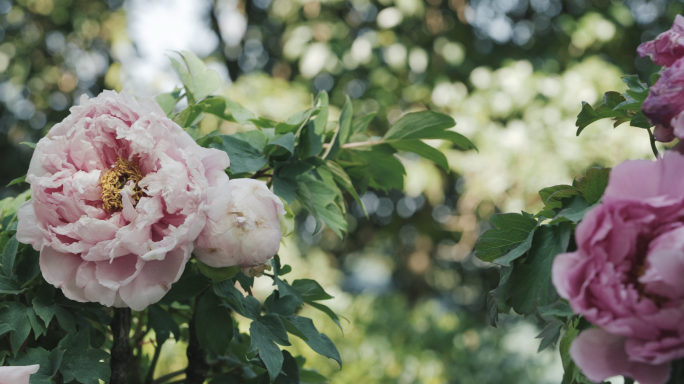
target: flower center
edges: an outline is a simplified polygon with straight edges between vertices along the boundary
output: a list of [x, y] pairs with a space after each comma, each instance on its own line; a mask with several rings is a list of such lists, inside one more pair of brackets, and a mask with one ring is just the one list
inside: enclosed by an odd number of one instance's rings
[[129, 180], [135, 183], [133, 190], [135, 192], [133, 198], [138, 202], [144, 195], [142, 189], [138, 186], [138, 182], [144, 178], [139, 170], [135, 161], [129, 161], [119, 156], [114, 167], [106, 171], [101, 175], [100, 182], [102, 189], [102, 193], [103, 209], [110, 213], [123, 209], [122, 198], [120, 192]]

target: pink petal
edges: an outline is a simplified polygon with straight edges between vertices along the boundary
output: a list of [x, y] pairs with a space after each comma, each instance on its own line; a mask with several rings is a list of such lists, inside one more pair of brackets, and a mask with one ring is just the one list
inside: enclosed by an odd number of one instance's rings
[[76, 277], [79, 266], [83, 263], [82, 259], [77, 255], [66, 253], [57, 252], [51, 246], [44, 246], [40, 255], [40, 268], [46, 281], [54, 286], [62, 289], [66, 297], [73, 300], [83, 302], [88, 301], [84, 293], [83, 288], [76, 285]]

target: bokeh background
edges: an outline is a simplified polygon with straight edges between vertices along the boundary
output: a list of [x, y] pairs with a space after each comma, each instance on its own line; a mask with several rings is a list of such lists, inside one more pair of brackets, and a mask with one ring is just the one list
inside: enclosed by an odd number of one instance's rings
[[[537, 355], [536, 320], [505, 315], [499, 329], [488, 326], [485, 294], [498, 282], [498, 268], [475, 259], [471, 249], [492, 213], [540, 209], [538, 189], [570, 181], [592, 166], [610, 166], [629, 158], [648, 158], [650, 151], [646, 131], [635, 128], [596, 123], [577, 139], [573, 122], [583, 100], [595, 104], [606, 90], [625, 90], [619, 76], [638, 73], [644, 80], [657, 68], [634, 52], [637, 46], [669, 28], [675, 15], [684, 10], [682, 1], [665, 0], [183, 0], [0, 0], [0, 186], [25, 174], [33, 150], [21, 142], [37, 142], [83, 95], [94, 96], [104, 89], [127, 90], [139, 98], [170, 91], [179, 83], [166, 58], [181, 50], [192, 50], [220, 74], [223, 84], [219, 91], [262, 116], [280, 120], [308, 106], [318, 90], [327, 90], [338, 108], [349, 94], [357, 115], [378, 112], [370, 128], [379, 135], [403, 113], [427, 108], [448, 113], [458, 122], [457, 130], [475, 142], [480, 152], [461, 152], [439, 141], [431, 143], [446, 153], [452, 170], [449, 174], [416, 157], [402, 156], [408, 172], [404, 191], [369, 192], [362, 197], [371, 219], [354, 203], [349, 215], [350, 233], [343, 241], [327, 230], [313, 236], [314, 221], [303, 213], [297, 216], [298, 232], [284, 240], [281, 258], [295, 269], [292, 276], [314, 278], [336, 297], [329, 305], [344, 317], [342, 333], [329, 319], [309, 311], [318, 326], [336, 342], [345, 364], [343, 370], [299, 344], [294, 346], [309, 359], [306, 365], [330, 376], [333, 383], [560, 383], [563, 369], [553, 348]], [[183, 350], [172, 339], [166, 343], [157, 375], [185, 366]], [[207, 132], [219, 128], [228, 134], [244, 128], [208, 117], [200, 125]], [[0, 188], [0, 198], [17, 194], [26, 184]]]

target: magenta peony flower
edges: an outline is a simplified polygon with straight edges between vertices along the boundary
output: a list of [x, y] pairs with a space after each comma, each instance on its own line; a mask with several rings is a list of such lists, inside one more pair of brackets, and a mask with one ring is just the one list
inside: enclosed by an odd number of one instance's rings
[[281, 233], [279, 214], [286, 215], [282, 201], [268, 189], [262, 181], [250, 179], [234, 179], [227, 182], [227, 188], [231, 194], [213, 192], [206, 226], [195, 242], [195, 249], [194, 253], [199, 260], [208, 265], [215, 268], [235, 266], [246, 267], [252, 267], [265, 263], [277, 253], [280, 245]]
[[636, 49], [641, 57], [650, 56], [653, 62], [658, 65], [668, 67], [672, 65], [675, 61], [684, 56], [684, 16], [677, 15], [671, 29], [658, 35], [654, 40], [643, 43]]
[[599, 381], [614, 375], [631, 376], [642, 384], [660, 384], [666, 381], [670, 372], [670, 361], [684, 357], [684, 240], [684, 179], [681, 175], [684, 164], [684, 155], [673, 151], [656, 161], [636, 160], [623, 162], [611, 171], [609, 183], [600, 205], [588, 212], [576, 229], [577, 251], [559, 255], [554, 261], [552, 272], [553, 282], [560, 296], [568, 300], [573, 310], [600, 328], [582, 332], [572, 345], [570, 352], [573, 359], [590, 380]]
[[26, 181], [31, 184], [32, 198], [20, 207], [17, 239], [41, 251], [40, 266], [46, 281], [62, 289], [67, 298], [82, 302], [93, 301], [107, 306], [128, 307], [139, 311], [161, 299], [173, 283], [178, 280], [193, 249], [193, 243], [205, 224], [208, 188], [228, 180], [224, 170], [230, 164], [225, 152], [200, 147], [176, 124], [167, 118], [153, 98], [138, 101], [124, 92], [106, 91], [94, 99], [81, 98], [81, 105], [72, 108], [69, 116], [50, 130], [38, 143], [31, 161]]
[[672, 132], [673, 119], [684, 111], [684, 68], [684, 59], [675, 62], [673, 66], [664, 70], [660, 78], [651, 88], [648, 96], [642, 105], [642, 111], [649, 119], [652, 124], [656, 125], [656, 135], [660, 141], [670, 141], [675, 138]]
[[0, 367], [0, 384], [29, 384], [30, 375], [37, 373], [41, 365], [35, 364], [36, 365], [22, 366], [4, 366]]

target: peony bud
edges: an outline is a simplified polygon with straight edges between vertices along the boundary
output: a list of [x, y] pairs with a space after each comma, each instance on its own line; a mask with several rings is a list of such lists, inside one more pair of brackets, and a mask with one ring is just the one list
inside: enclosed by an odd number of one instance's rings
[[660, 34], [654, 40], [643, 43], [638, 47], [637, 51], [641, 57], [650, 56], [653, 62], [658, 65], [668, 67], [680, 58], [684, 56], [684, 17], [677, 15], [671, 29]]
[[684, 110], [684, 95], [681, 91], [684, 86], [684, 59], [680, 59], [674, 63], [674, 65], [664, 71], [659, 79], [651, 88], [648, 96], [642, 105], [642, 111], [657, 128], [656, 130], [661, 132], [657, 134], [658, 141], [671, 141], [674, 137], [671, 131], [673, 119]]
[[279, 216], [286, 214], [282, 201], [267, 188], [264, 182], [251, 179], [233, 179], [211, 191], [209, 198], [211, 202], [206, 225], [195, 242], [194, 254], [204, 263], [215, 268], [238, 266], [243, 268], [257, 266], [266, 262], [278, 252], [281, 236], [281, 228]]

